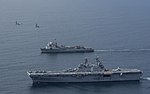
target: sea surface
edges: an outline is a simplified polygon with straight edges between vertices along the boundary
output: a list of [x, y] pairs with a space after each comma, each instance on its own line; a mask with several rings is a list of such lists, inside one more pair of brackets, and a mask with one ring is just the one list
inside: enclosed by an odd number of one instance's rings
[[[0, 0], [0, 94], [148, 94], [150, 91], [150, 0]], [[137, 68], [143, 71], [142, 81], [138, 82], [131, 82], [109, 83], [85, 83], [71, 84], [67, 83], [61, 84], [54, 84], [38, 85], [36, 86], [32, 85], [32, 80], [28, 76], [26, 72], [32, 70], [45, 70], [58, 71], [69, 68], [73, 68], [77, 66], [84, 61], [84, 58], [88, 58], [93, 64], [95, 56], [99, 56], [100, 60], [102, 61], [106, 68], [115, 68], [119, 67], [128, 68]], [[48, 42], [56, 40], [57, 40], [58, 44], [67, 45], [79, 45], [84, 46], [91, 47], [95, 49], [95, 53], [84, 53], [62, 54], [41, 54], [40, 49], [41, 47], [45, 47]], [[35, 28], [35, 24], [39, 24], [40, 28]], [[15, 25], [16, 21], [22, 25]]]

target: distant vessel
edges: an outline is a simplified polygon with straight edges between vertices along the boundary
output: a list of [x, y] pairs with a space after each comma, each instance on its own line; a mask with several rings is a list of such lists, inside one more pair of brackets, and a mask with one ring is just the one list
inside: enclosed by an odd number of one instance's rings
[[57, 45], [57, 42], [50, 42], [50, 44], [49, 42], [45, 48], [41, 48], [41, 52], [44, 53], [78, 53], [81, 52], [79, 53], [90, 52], [94, 52], [94, 49], [81, 46], [71, 46], [59, 45], [61, 46]]
[[40, 26], [36, 24], [35, 27], [36, 28], [40, 28]]
[[21, 25], [23, 23], [20, 23], [16, 21], [16, 25]]
[[135, 69], [120, 68], [112, 69], [106, 69], [102, 64], [98, 58], [97, 56], [96, 60], [96, 64], [87, 64], [88, 60], [86, 58], [84, 63], [79, 64], [77, 68], [73, 68], [73, 69], [70, 68], [66, 70], [57, 72], [51, 71], [30, 71], [26, 73], [32, 78], [33, 82], [33, 83], [50, 82], [95, 82], [118, 81], [139, 81], [142, 75], [142, 74], [141, 70]]

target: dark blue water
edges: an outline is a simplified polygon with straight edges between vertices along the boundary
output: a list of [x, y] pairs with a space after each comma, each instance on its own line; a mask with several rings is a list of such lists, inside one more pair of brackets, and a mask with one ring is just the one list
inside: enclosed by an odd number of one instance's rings
[[[150, 1], [148, 0], [0, 0], [0, 93], [3, 94], [71, 94], [114, 94], [118, 93], [123, 94], [148, 94], [150, 91], [150, 5], [149, 7]], [[113, 83], [100, 83], [60, 84], [56, 84], [42, 85], [36, 86], [32, 85], [32, 80], [27, 76], [26, 72], [30, 70], [51, 70], [55, 71], [75, 67], [84, 60], [85, 57], [88, 57], [90, 62], [98, 55], [101, 60], [107, 68], [125, 67], [130, 68], [137, 68], [143, 70], [143, 78], [146, 80], [141, 80], [139, 83], [135, 82]], [[63, 54], [40, 54], [40, 47], [44, 47], [48, 42], [57, 39], [58, 43], [68, 45], [77, 45], [88, 46], [97, 50], [93, 53], [85, 53]], [[23, 24], [19, 25], [20, 26], [15, 25], [15, 20]], [[36, 22], [41, 28], [35, 28]]]

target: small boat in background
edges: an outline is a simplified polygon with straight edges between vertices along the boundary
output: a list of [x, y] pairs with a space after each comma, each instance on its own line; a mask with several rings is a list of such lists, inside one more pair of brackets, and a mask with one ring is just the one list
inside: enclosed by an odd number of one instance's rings
[[35, 26], [36, 28], [40, 28], [40, 26], [36, 24]]
[[16, 25], [21, 25], [23, 23], [20, 23], [17, 21], [16, 20]]

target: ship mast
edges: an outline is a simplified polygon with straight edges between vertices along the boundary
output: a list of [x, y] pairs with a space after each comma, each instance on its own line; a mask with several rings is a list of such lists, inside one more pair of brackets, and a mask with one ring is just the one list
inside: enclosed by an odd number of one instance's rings
[[102, 69], [104, 69], [104, 66], [99, 59], [98, 55], [96, 58], [97, 65]]

